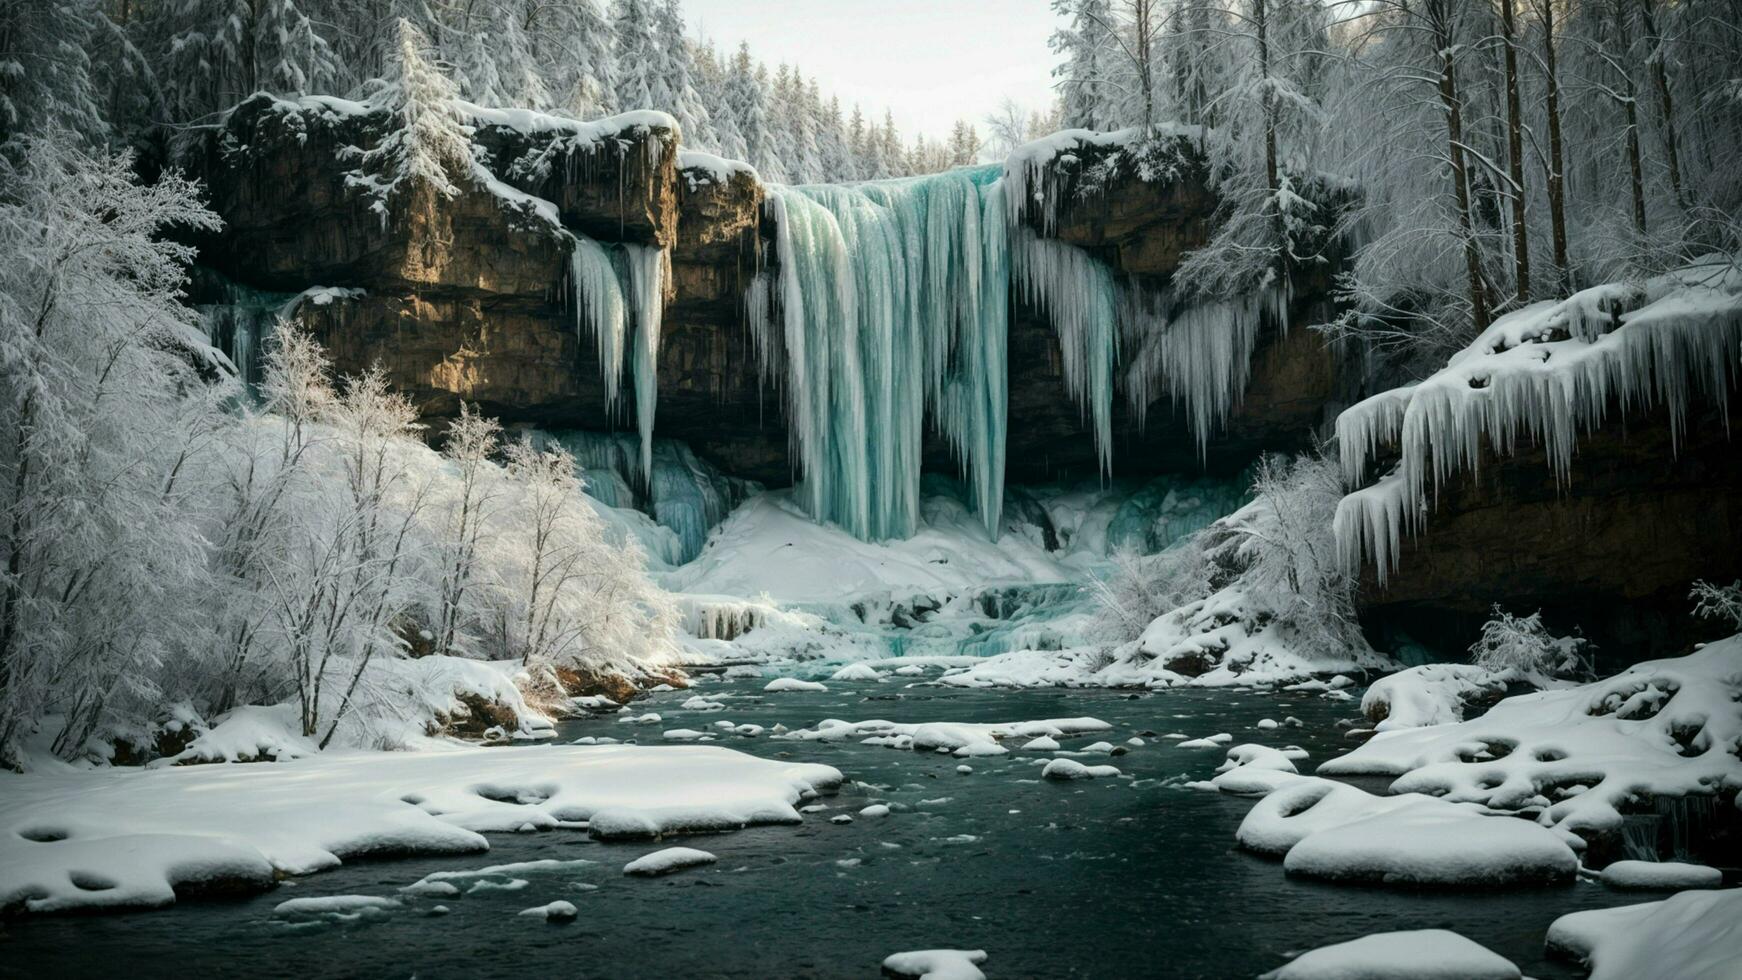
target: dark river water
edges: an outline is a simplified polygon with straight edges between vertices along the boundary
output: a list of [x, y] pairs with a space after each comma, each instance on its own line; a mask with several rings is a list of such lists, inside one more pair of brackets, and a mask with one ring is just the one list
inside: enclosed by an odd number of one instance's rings
[[[1031, 752], [970, 760], [972, 775], [958, 774], [958, 758], [858, 744], [779, 741], [763, 736], [725, 741], [742, 751], [832, 764], [848, 776], [842, 792], [799, 826], [774, 826], [679, 841], [718, 854], [718, 864], [653, 879], [625, 877], [623, 863], [666, 844], [592, 842], [581, 833], [492, 834], [489, 854], [360, 863], [312, 876], [251, 899], [186, 903], [161, 911], [107, 916], [0, 920], [0, 975], [8, 977], [561, 977], [692, 978], [874, 977], [888, 953], [932, 947], [985, 948], [988, 977], [1251, 977], [1284, 963], [1286, 954], [1378, 931], [1436, 927], [1456, 930], [1514, 960], [1529, 975], [1544, 979], [1577, 975], [1540, 952], [1547, 924], [1565, 911], [1650, 900], [1654, 893], [1618, 893], [1590, 883], [1500, 892], [1434, 893], [1318, 883], [1285, 877], [1279, 862], [1237, 851], [1233, 834], [1251, 801], [1178, 786], [1179, 778], [1206, 779], [1223, 756], [1222, 750], [1183, 750], [1157, 738], [1110, 761], [1132, 777], [1071, 783], [1040, 782]], [[611, 718], [568, 722], [562, 736], [607, 735], [657, 741], [665, 728], [709, 728], [718, 720], [797, 728], [828, 718], [909, 721], [1007, 721], [1090, 715], [1114, 724], [1115, 732], [1064, 741], [1066, 749], [1103, 738], [1118, 744], [1139, 733], [1234, 734], [1236, 741], [1302, 745], [1319, 761], [1348, 745], [1335, 722], [1355, 715], [1355, 704], [1306, 695], [1245, 691], [1150, 693], [955, 690], [902, 684], [832, 684], [830, 693], [761, 694], [761, 680], [702, 684], [699, 694], [734, 694], [723, 713], [679, 709], [691, 692], [660, 694], [635, 707], [664, 715], [659, 726], [621, 725]], [[554, 872], [517, 872], [525, 887], [422, 900], [358, 922], [291, 925], [273, 916], [273, 906], [289, 898], [350, 894], [389, 895], [429, 873], [546, 858], [597, 862]], [[560, 898], [577, 905], [579, 919], [559, 925], [515, 913]], [[830, 823], [874, 801], [899, 805], [889, 816]], [[1306, 726], [1259, 732], [1256, 722], [1289, 714]]]

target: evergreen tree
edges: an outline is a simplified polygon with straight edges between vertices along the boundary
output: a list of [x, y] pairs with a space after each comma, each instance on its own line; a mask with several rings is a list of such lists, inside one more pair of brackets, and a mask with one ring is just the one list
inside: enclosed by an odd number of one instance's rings
[[615, 109], [619, 111], [658, 108], [665, 100], [666, 84], [655, 29], [655, 21], [652, 0], [613, 0], [611, 23], [614, 42], [613, 53], [615, 72], [613, 83]]

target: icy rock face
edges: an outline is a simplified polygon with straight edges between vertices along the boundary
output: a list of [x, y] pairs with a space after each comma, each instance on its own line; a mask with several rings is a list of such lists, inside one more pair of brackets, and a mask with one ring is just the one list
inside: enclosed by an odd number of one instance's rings
[[1414, 385], [1380, 393], [1344, 411], [1336, 422], [1346, 479], [1359, 488], [1344, 499], [1336, 517], [1337, 540], [1347, 562], [1368, 569], [1370, 600], [1404, 611], [1411, 602], [1476, 613], [1496, 594], [1523, 608], [1559, 608], [1580, 621], [1605, 646], [1604, 622], [1618, 619], [1617, 599], [1639, 609], [1685, 613], [1686, 582], [1701, 577], [1727, 581], [1742, 570], [1742, 526], [1732, 505], [1742, 487], [1742, 459], [1730, 437], [1742, 408], [1735, 395], [1742, 369], [1742, 274], [1726, 260], [1705, 260], [1642, 283], [1610, 283], [1505, 315], [1431, 377]]

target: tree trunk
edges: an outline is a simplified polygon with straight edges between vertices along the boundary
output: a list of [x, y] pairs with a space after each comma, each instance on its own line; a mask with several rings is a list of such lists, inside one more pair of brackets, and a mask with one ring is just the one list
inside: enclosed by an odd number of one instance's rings
[[1511, 193], [1515, 275], [1515, 297], [1519, 306], [1529, 301], [1531, 291], [1529, 251], [1524, 179], [1522, 127], [1517, 60], [1515, 0], [1499, 0], [1504, 38], [1504, 62], [1508, 134], [1508, 169], [1513, 185]]
[[1546, 88], [1546, 100], [1550, 145], [1550, 170], [1548, 176], [1548, 187], [1554, 255], [1558, 291], [1563, 294], [1571, 291], [1565, 211], [1564, 154], [1557, 61], [1555, 5], [1559, 0], [1541, 0], [1539, 9], [1544, 29], [1543, 47]]
[[1676, 123], [1670, 85], [1667, 73], [1663, 43], [1656, 26], [1652, 0], [1640, 0], [1643, 25], [1647, 41], [1652, 50], [1649, 62], [1653, 81], [1659, 97], [1666, 157], [1672, 189], [1678, 207], [1685, 211], [1688, 205], [1683, 186], [1680, 166]]
[[1447, 114], [1448, 149], [1459, 230], [1463, 241], [1468, 289], [1474, 326], [1478, 331], [1486, 329], [1490, 321], [1490, 306], [1483, 277], [1480, 247], [1474, 234], [1466, 159], [1463, 152], [1462, 106], [1456, 82], [1451, 14], [1446, 4], [1462, 0], [1427, 0], [1426, 9], [1441, 61], [1438, 87], [1441, 100]]

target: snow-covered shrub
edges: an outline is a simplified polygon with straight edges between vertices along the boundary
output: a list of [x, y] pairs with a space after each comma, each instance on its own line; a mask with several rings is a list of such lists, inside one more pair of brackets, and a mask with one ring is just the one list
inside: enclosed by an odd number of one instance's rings
[[1690, 598], [1695, 600], [1694, 614], [1702, 617], [1727, 622], [1733, 628], [1742, 631], [1742, 579], [1725, 586], [1698, 579], [1690, 592]]
[[1484, 625], [1478, 639], [1470, 648], [1472, 662], [1480, 668], [1497, 673], [1513, 672], [1544, 677], [1587, 675], [1592, 673], [1586, 653], [1591, 644], [1582, 636], [1556, 636], [1543, 625], [1539, 611], [1527, 616], [1514, 616], [1497, 604], [1492, 607], [1491, 617]]
[[1114, 645], [1134, 640], [1158, 617], [1204, 595], [1206, 590], [1204, 554], [1194, 541], [1189, 541], [1155, 555], [1143, 555], [1132, 549], [1122, 548], [1111, 555], [1112, 569], [1108, 575], [1091, 581], [1089, 588], [1094, 604], [1091, 634], [1102, 643]]
[[1262, 597], [1301, 644], [1322, 651], [1364, 646], [1354, 612], [1354, 575], [1339, 557], [1331, 524], [1343, 491], [1336, 462], [1317, 453], [1292, 457], [1267, 456], [1260, 460], [1254, 479], [1255, 502], [1224, 521], [1232, 535], [1217, 550], [1218, 562], [1238, 570], [1239, 585], [1248, 596]]

